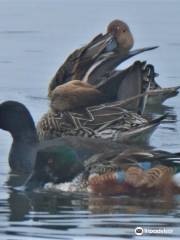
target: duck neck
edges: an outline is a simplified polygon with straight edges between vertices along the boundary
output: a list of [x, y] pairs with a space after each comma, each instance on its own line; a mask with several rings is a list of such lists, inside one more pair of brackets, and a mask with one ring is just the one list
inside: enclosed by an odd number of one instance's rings
[[34, 128], [28, 129], [23, 131], [19, 131], [11, 133], [11, 134], [13, 138], [13, 142], [20, 142], [28, 144], [32, 143], [36, 143], [38, 142], [38, 138], [35, 126]]
[[31, 128], [24, 129], [20, 131], [11, 132], [12, 138], [13, 136], [13, 141], [9, 155], [9, 164], [11, 168], [14, 172], [19, 172], [28, 173], [32, 171], [34, 163], [36, 156], [37, 147], [38, 143], [38, 138], [35, 126]]

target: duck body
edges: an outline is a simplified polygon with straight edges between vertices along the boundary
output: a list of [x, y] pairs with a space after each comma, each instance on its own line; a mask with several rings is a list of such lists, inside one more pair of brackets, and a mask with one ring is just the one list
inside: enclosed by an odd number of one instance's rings
[[[79, 168], [79, 174], [74, 178], [70, 177], [72, 181], [62, 181], [60, 170], [63, 163], [58, 159], [54, 158], [53, 167], [44, 162], [43, 169], [48, 169], [48, 171], [44, 171], [44, 176], [49, 176], [49, 182], [37, 180], [37, 176], [40, 176], [39, 172], [41, 168], [39, 167], [38, 160], [36, 162], [36, 166], [33, 173], [26, 182], [24, 186], [25, 190], [32, 190], [39, 187], [39, 182], [44, 183], [43, 186], [45, 189], [59, 191], [72, 191], [89, 192], [97, 194], [114, 195], [134, 194], [145, 195], [160, 194], [165, 193], [169, 194], [179, 193], [180, 189], [180, 180], [179, 176], [180, 166], [180, 153], [172, 153], [149, 149], [131, 148], [131, 151], [125, 144], [121, 150], [115, 149], [112, 151], [108, 151], [104, 150], [104, 153], [96, 154], [81, 163], [81, 171]], [[32, 185], [35, 181], [36, 185]]]
[[53, 90], [58, 86], [72, 80], [77, 79], [92, 84], [100, 78], [107, 74], [109, 72], [114, 70], [120, 63], [137, 54], [154, 49], [155, 47], [144, 48], [132, 51], [128, 51], [133, 47], [134, 40], [129, 28], [127, 24], [122, 21], [118, 20], [114, 20], [108, 25], [107, 29], [107, 33], [98, 35], [91, 41], [86, 45], [81, 48], [74, 51], [66, 60], [56, 73], [49, 85], [49, 90], [48, 94], [50, 98]]
[[[153, 150], [139, 149], [128, 149], [118, 154], [113, 151], [106, 157], [105, 154], [96, 155], [85, 162], [85, 165], [88, 173], [86, 179], [87, 179], [86, 184], [88, 183], [89, 191], [106, 194], [129, 194], [133, 193], [142, 194], [166, 193], [173, 192], [179, 192], [179, 181], [180, 179], [176, 180], [180, 170], [180, 153], [171, 153], [163, 151]], [[108, 185], [112, 187], [108, 189]], [[107, 187], [108, 191], [107, 192], [105, 186]]]
[[[156, 83], [155, 79], [156, 73], [154, 73], [154, 67], [151, 65], [147, 65], [147, 68], [143, 62], [139, 63], [139, 66], [136, 62], [126, 69], [119, 71], [114, 69], [123, 61], [133, 56], [142, 52], [150, 50], [154, 48], [145, 48], [141, 49], [135, 50], [129, 53], [128, 57], [122, 57], [121, 53], [118, 53], [112, 57], [111, 55], [103, 55], [98, 59], [88, 64], [82, 59], [82, 63], [85, 64], [86, 68], [80, 65], [79, 70], [73, 67], [75, 63], [74, 57], [77, 61], [77, 58], [73, 56], [77, 54], [82, 50], [77, 50], [69, 57], [58, 71], [52, 80], [49, 86], [49, 97], [51, 96], [52, 92], [56, 87], [60, 85], [68, 82], [74, 79], [77, 79], [91, 84], [95, 86], [101, 86], [102, 93], [106, 94], [108, 102], [112, 100], [117, 100], [120, 95], [122, 99], [127, 99], [130, 95], [134, 96], [142, 93], [147, 86], [147, 82], [144, 79], [145, 75], [150, 83], [151, 96], [147, 98], [148, 103], [153, 104], [160, 104], [164, 102], [168, 98], [176, 96], [178, 94], [179, 86], [176, 87], [162, 88]], [[68, 68], [73, 68], [73, 74]], [[147, 69], [151, 72], [147, 76]], [[107, 90], [114, 89], [114, 92]], [[108, 88], [106, 88], [107, 84], [108, 81]], [[113, 87], [116, 86], [116, 88]]]
[[[126, 99], [126, 95], [133, 94], [133, 96], [142, 93], [142, 89], [138, 89], [140, 81], [143, 89], [146, 89], [147, 84], [141, 79], [144, 74], [143, 69], [141, 69], [141, 74], [137, 75], [138, 66], [132, 71], [122, 70], [121, 73], [114, 75], [115, 70], [118, 65], [124, 61], [140, 53], [151, 50], [158, 47], [143, 48], [131, 51], [130, 50], [133, 46], [134, 42], [132, 34], [127, 24], [120, 20], [114, 20], [108, 25], [106, 34], [98, 34], [95, 38], [86, 45], [81, 48], [76, 50], [69, 56], [61, 67], [60, 67], [50, 83], [48, 94], [50, 98], [53, 90], [58, 86], [74, 79], [77, 79], [94, 85], [101, 83], [102, 79], [106, 81], [111, 82], [110, 87], [113, 88], [114, 84], [114, 77], [117, 84], [117, 79], [119, 76], [119, 83], [120, 83], [116, 89], [116, 96], [120, 96]], [[153, 92], [149, 98], [145, 99], [151, 104], [155, 104], [160, 103], [160, 104], [168, 98], [177, 95], [179, 87], [171, 88], [160, 88], [154, 79], [151, 83], [150, 88]], [[157, 91], [153, 91], [155, 90], [161, 91], [158, 97]], [[112, 93], [107, 96], [112, 97]], [[132, 77], [134, 78], [134, 82], [132, 82]], [[151, 78], [155, 78], [151, 74]], [[128, 85], [130, 81], [132, 85]], [[133, 64], [130, 68], [135, 66]], [[135, 90], [131, 92], [132, 88]], [[108, 92], [105, 90], [106, 94]]]
[[164, 117], [151, 120], [146, 119], [135, 113], [127, 111], [121, 107], [121, 101], [111, 104], [103, 104], [91, 107], [87, 107], [82, 109], [81, 110], [55, 113], [52, 111], [50, 111], [42, 117], [37, 126], [39, 136], [41, 140], [55, 138], [65, 136], [80, 136], [93, 138], [97, 138], [110, 139], [116, 141], [122, 141], [127, 140], [132, 137], [137, 135], [144, 134], [149, 131], [152, 132], [155, 128], [161, 121]]
[[[37, 126], [38, 134], [42, 140], [70, 135], [98, 138], [109, 139], [117, 141], [121, 141], [137, 135], [143, 134], [147, 131], [152, 130], [159, 124], [164, 117], [162, 117], [152, 120], [148, 120], [137, 114], [121, 108], [121, 101], [101, 104], [104, 100], [104, 95], [93, 86], [78, 80], [75, 80], [57, 87], [53, 92], [51, 99], [51, 108], [49, 112], [42, 117]], [[98, 105], [92, 106], [96, 101]]]

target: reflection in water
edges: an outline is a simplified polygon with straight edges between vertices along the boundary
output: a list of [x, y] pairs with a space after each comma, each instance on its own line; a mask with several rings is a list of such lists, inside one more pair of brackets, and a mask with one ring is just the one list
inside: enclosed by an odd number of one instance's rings
[[[125, 196], [121, 197], [104, 197], [100, 196], [72, 194], [39, 192], [39, 193], [20, 194], [12, 191], [8, 200], [8, 204], [10, 209], [10, 214], [9, 218], [10, 226], [2, 231], [8, 231], [11, 236], [14, 226], [24, 228], [25, 226], [26, 232], [23, 233], [24, 236], [32, 236], [37, 237], [40, 232], [41, 237], [48, 236], [53, 238], [54, 240], [58, 233], [60, 237], [67, 236], [81, 236], [86, 232], [87, 236], [102, 237], [100, 236], [109, 237], [111, 236], [119, 238], [131, 238], [134, 234], [134, 230], [136, 226], [157, 227], [172, 227], [177, 234], [177, 230], [180, 225], [180, 222], [175, 219], [174, 214], [177, 218], [179, 213], [178, 206], [178, 197], [173, 197], [172, 199], [152, 198], [133, 198]], [[49, 235], [53, 233], [53, 237]], [[161, 217], [166, 216], [166, 218]]]
[[162, 115], [167, 114], [167, 119], [170, 120], [174, 121], [175, 122], [177, 118], [177, 116], [173, 106], [169, 106], [164, 104], [151, 104], [147, 105], [145, 113], [152, 114], [157, 114]]
[[[42, 2], [36, 0], [24, 1], [1, 1], [0, 16], [0, 34], [1, 38], [0, 51], [0, 101], [15, 100], [22, 102], [27, 106], [36, 122], [48, 110], [47, 91], [48, 82], [68, 54], [76, 48], [80, 47], [98, 33], [103, 31], [106, 24], [114, 18], [120, 18], [128, 22], [135, 37], [136, 48], [157, 45], [161, 45], [157, 50], [137, 57], [132, 61], [142, 60], [152, 63], [160, 74], [158, 82], [165, 87], [180, 85], [179, 65], [180, 61], [179, 48], [180, 43], [179, 12], [179, 1], [125, 1], [107, 0], [101, 1], [93, 0], [85, 1], [81, 0], [57, 1], [46, 0]], [[9, 170], [7, 161], [11, 140], [7, 134], [1, 131], [0, 138], [0, 154], [1, 158], [0, 179], [0, 239], [17, 240], [68, 239], [109, 239], [135, 239], [152, 240], [157, 239], [180, 240], [180, 196], [171, 196], [164, 198], [156, 196], [148, 197], [129, 197], [125, 196], [119, 197], [106, 197], [91, 195], [40, 192], [23, 194], [11, 190], [11, 186], [19, 186], [24, 182], [25, 176], [10, 175], [7, 181]], [[148, 105], [148, 111], [157, 114], [168, 114], [167, 118], [156, 130], [151, 139], [154, 147], [169, 151], [180, 151], [179, 135], [180, 131], [178, 119], [180, 113], [179, 102], [180, 94], [171, 100], [166, 101], [163, 105]], [[141, 238], [133, 233], [136, 226], [157, 227], [167, 227], [173, 230], [173, 234], [159, 235], [146, 235]], [[137, 5], [138, 11], [142, 14], [137, 14]], [[100, 12], [100, 14], [93, 13]]]

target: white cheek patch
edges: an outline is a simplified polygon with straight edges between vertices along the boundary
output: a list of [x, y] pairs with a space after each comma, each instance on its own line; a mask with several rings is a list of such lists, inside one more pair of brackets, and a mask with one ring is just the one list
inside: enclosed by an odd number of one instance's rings
[[175, 174], [172, 178], [174, 184], [178, 187], [180, 187], [180, 173], [176, 173], [178, 174]]

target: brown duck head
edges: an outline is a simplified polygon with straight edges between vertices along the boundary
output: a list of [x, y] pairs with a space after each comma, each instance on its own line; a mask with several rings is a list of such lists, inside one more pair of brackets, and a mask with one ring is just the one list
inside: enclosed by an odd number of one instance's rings
[[93, 106], [94, 105], [99, 104], [105, 101], [105, 96], [98, 90], [93, 86], [87, 83], [83, 82], [79, 80], [73, 80], [69, 82], [62, 85], [58, 86], [53, 90], [51, 98], [51, 103], [50, 105], [52, 110], [56, 112], [60, 111], [61, 112], [66, 111], [70, 111], [75, 109], [79, 109], [83, 107]]
[[119, 50], [123, 50], [128, 51], [133, 47], [134, 41], [132, 34], [127, 24], [124, 22], [120, 20], [116, 19], [117, 20], [114, 20], [109, 24], [107, 28], [107, 32], [113, 34], [116, 40], [119, 47]]

